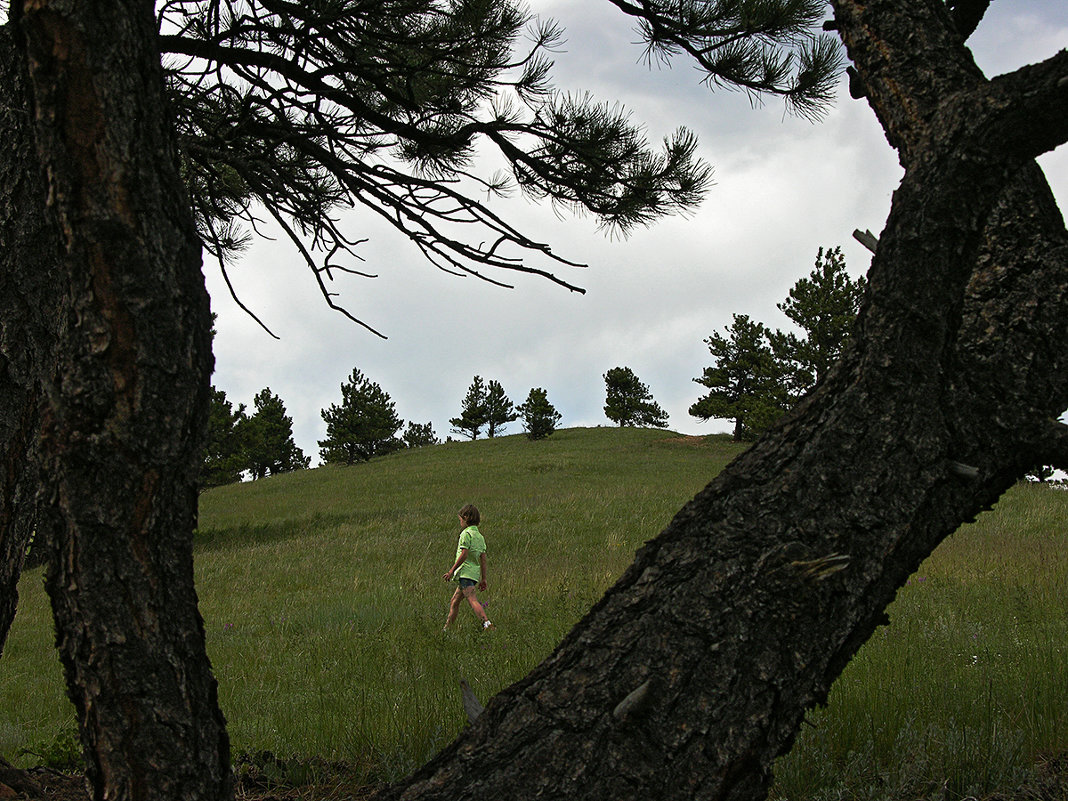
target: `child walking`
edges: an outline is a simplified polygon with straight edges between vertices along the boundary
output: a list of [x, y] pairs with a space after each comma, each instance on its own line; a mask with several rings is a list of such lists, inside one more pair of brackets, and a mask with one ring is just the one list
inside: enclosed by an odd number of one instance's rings
[[494, 629], [494, 625], [490, 622], [482, 605], [476, 597], [476, 589], [483, 591], [487, 590], [486, 569], [486, 544], [483, 536], [478, 529], [480, 514], [475, 505], [467, 504], [459, 512], [459, 518], [463, 529], [460, 535], [454, 565], [442, 576], [446, 582], [456, 580], [458, 585], [452, 596], [444, 629], [447, 630], [456, 618], [462, 600], [466, 599], [474, 613], [482, 622], [483, 629]]

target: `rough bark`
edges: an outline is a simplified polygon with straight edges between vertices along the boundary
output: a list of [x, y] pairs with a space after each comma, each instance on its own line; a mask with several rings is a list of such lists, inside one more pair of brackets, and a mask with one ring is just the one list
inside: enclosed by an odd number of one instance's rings
[[873, 105], [906, 170], [872, 264], [858, 335], [843, 359], [789, 417], [727, 468], [639, 553], [634, 564], [543, 664], [492, 700], [478, 720], [426, 767], [380, 795], [381, 800], [480, 797], [759, 799], [766, 795], [772, 761], [791, 746], [806, 709], [825, 701], [832, 682], [880, 623], [898, 588], [942, 539], [994, 502], [1037, 458], [1068, 401], [1066, 355], [1056, 349], [1068, 332], [1068, 235], [1033, 157], [1064, 140], [1068, 108], [1068, 60], [1064, 54], [1008, 78], [987, 82], [975, 66], [943, 6], [933, 0], [837, 0], [836, 20]]
[[[44, 173], [35, 155], [26, 92], [25, 65], [17, 57], [9, 26], [0, 27], [0, 138], [10, 157], [0, 160], [0, 653], [3, 649], [17, 606], [17, 585], [36, 520], [36, 501], [39, 487], [37, 452], [41, 369], [52, 362], [55, 327], [63, 294], [54, 259], [57, 233], [45, 203], [47, 191]], [[43, 542], [37, 541], [36, 553], [43, 552]]]
[[167, 798], [214, 799], [229, 795], [228, 741], [208, 660], [192, 582], [192, 534], [196, 520], [196, 476], [206, 431], [210, 367], [208, 300], [200, 270], [200, 250], [178, 176], [172, 133], [167, 127], [152, 2], [27, 2], [14, 4], [11, 15], [29, 70], [37, 153], [48, 174], [49, 202], [60, 228], [56, 267], [70, 287], [58, 334], [57, 369], [45, 378], [41, 446], [47, 488], [40, 523], [53, 547], [46, 577], [69, 694], [77, 709], [93, 797], [113, 799]]

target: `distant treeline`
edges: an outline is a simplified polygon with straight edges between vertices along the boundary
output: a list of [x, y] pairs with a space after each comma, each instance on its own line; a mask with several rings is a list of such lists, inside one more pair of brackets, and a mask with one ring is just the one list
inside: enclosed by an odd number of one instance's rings
[[[689, 407], [689, 414], [701, 420], [718, 419], [733, 420], [735, 440], [752, 439], [779, 418], [828, 371], [850, 339], [866, 280], [849, 278], [840, 247], [818, 251], [813, 272], [798, 281], [778, 308], [794, 323], [799, 333], [773, 330], [743, 314], [735, 314], [731, 325], [705, 339], [714, 362], [694, 381], [709, 391]], [[242, 403], [235, 409], [223, 390], [212, 388], [209, 439], [202, 472], [203, 488], [307, 468], [311, 461], [293, 441], [292, 422], [281, 399], [266, 387], [254, 397], [251, 414]], [[318, 443], [323, 463], [351, 464], [406, 448], [422, 447], [440, 443], [431, 422], [402, 421], [388, 392], [356, 368], [341, 386], [341, 402], [321, 411], [328, 435]], [[551, 436], [562, 418], [542, 387], [531, 388], [524, 403], [515, 405], [499, 382], [476, 375], [462, 400], [459, 415], [449, 421], [453, 433], [475, 440], [484, 431], [491, 439], [519, 419], [528, 438], [536, 441]], [[668, 416], [629, 366], [612, 367], [604, 375], [606, 396], [604, 411], [607, 419], [620, 426], [667, 427]]]

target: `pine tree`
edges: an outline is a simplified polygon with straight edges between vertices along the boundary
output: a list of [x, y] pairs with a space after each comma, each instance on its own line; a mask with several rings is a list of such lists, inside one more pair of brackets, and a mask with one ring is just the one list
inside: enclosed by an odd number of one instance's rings
[[404, 423], [396, 414], [394, 403], [380, 385], [367, 379], [359, 369], [354, 368], [348, 380], [341, 385], [342, 402], [320, 412], [327, 425], [327, 438], [319, 441], [320, 455], [324, 462], [350, 464], [395, 451], [404, 444], [395, 436]]
[[488, 410], [486, 400], [486, 388], [480, 376], [476, 375], [462, 402], [462, 408], [460, 416], [449, 420], [455, 434], [461, 434], [473, 440], [477, 438], [482, 426], [488, 422]]
[[667, 414], [653, 399], [646, 384], [641, 382], [629, 367], [614, 367], [603, 375], [606, 385], [606, 403], [603, 410], [609, 419], [621, 426], [644, 426], [662, 428], [667, 426]]
[[517, 411], [522, 419], [525, 432], [529, 440], [538, 440], [551, 436], [562, 416], [548, 400], [546, 391], [542, 388], [532, 388], [528, 394], [527, 399], [518, 407]]
[[405, 447], [414, 448], [438, 444], [439, 441], [433, 429], [431, 421], [424, 424], [419, 424], [409, 421], [402, 437]]
[[287, 415], [284, 404], [280, 398], [272, 393], [268, 387], [256, 394], [254, 401], [255, 412], [237, 427], [244, 444], [248, 468], [254, 480], [295, 470], [308, 468], [310, 460], [294, 442], [292, 430], [292, 418]]
[[491, 439], [498, 433], [504, 430], [507, 423], [516, 420], [518, 416], [511, 401], [506, 395], [501, 384], [494, 380], [490, 380], [487, 385], [485, 397], [487, 436]]
[[734, 439], [739, 441], [753, 438], [784, 413], [787, 399], [783, 378], [783, 369], [772, 350], [769, 331], [762, 323], [751, 321], [747, 315], [734, 314], [732, 325], [726, 329], [726, 335], [715, 333], [705, 341], [715, 361], [713, 365], [705, 368], [701, 376], [692, 380], [711, 390], [690, 407], [689, 414], [702, 420], [714, 418], [734, 420]]
[[776, 332], [770, 339], [779, 359], [784, 362], [789, 392], [792, 398], [800, 396], [822, 377], [837, 359], [851, 338], [866, 284], [864, 276], [852, 280], [846, 271], [844, 257], [840, 247], [826, 250], [821, 247], [818, 252], [814, 269], [807, 278], [800, 279], [789, 292], [788, 298], [778, 305], [779, 309], [804, 332], [803, 338], [791, 333]]
[[240, 429], [242, 421], [246, 419], [244, 404], [240, 404], [235, 412], [225, 392], [212, 387], [211, 394], [208, 427], [208, 442], [205, 452], [200, 484], [204, 488], [219, 486], [240, 481], [241, 473], [246, 469], [246, 459], [242, 442]]

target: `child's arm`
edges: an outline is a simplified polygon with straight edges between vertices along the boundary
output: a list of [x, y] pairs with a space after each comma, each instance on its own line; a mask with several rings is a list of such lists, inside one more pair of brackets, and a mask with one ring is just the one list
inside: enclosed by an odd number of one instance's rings
[[446, 582], [451, 581], [454, 573], [467, 558], [467, 548], [462, 548], [453, 566], [445, 573], [443, 577]]
[[482, 552], [479, 559], [480, 567], [480, 581], [478, 587], [480, 591], [485, 591], [487, 588], [487, 577], [486, 579], [487, 572], [486, 568], [487, 564], [486, 552]]

